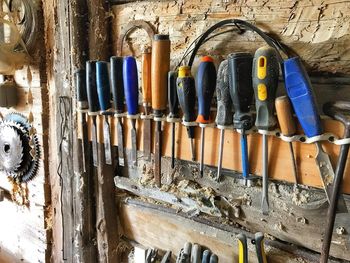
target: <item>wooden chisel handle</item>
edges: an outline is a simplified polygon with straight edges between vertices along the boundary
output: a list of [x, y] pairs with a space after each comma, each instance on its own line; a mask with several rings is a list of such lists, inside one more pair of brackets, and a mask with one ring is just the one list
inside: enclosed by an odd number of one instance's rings
[[292, 110], [290, 101], [288, 97], [286, 96], [282, 96], [275, 99], [275, 106], [278, 120], [282, 134], [286, 136], [291, 136], [295, 134], [296, 133], [296, 129], [294, 120], [292, 114]]
[[157, 34], [154, 37], [152, 45], [151, 77], [152, 87], [152, 108], [155, 115], [161, 115], [162, 111], [166, 110], [167, 102], [167, 80], [168, 74], [170, 67], [170, 40], [168, 35]]
[[144, 107], [148, 107], [151, 106], [152, 100], [151, 78], [151, 62], [152, 56], [151, 47], [147, 46], [144, 46], [142, 50], [142, 73], [141, 71], [142, 77], [142, 87], [143, 103]]

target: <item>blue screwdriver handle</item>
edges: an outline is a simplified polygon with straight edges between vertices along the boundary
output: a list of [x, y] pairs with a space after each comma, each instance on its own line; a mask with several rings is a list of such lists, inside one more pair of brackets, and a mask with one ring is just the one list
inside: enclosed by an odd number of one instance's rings
[[111, 108], [111, 104], [110, 85], [108, 70], [108, 63], [103, 61], [99, 61], [97, 62], [96, 63], [96, 74], [97, 90], [100, 107], [101, 111], [104, 112]]
[[136, 62], [135, 58], [131, 56], [128, 56], [124, 58], [123, 68], [123, 72], [124, 90], [127, 108], [128, 114], [130, 115], [134, 115], [138, 113], [138, 75]]
[[284, 61], [284, 73], [285, 85], [287, 93], [292, 103], [294, 110], [299, 121], [305, 133], [309, 137], [316, 136], [322, 134], [323, 131], [321, 123], [320, 116], [317, 109], [315, 98], [310, 80], [306, 71], [299, 57], [294, 57]]

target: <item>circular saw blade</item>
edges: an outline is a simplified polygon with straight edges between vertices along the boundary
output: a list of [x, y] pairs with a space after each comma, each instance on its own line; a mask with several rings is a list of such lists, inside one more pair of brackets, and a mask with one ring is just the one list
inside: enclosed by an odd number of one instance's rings
[[20, 166], [22, 162], [23, 154], [22, 140], [16, 129], [10, 126], [5, 125], [1, 125], [0, 128], [0, 170], [8, 172], [13, 172], [17, 170]]

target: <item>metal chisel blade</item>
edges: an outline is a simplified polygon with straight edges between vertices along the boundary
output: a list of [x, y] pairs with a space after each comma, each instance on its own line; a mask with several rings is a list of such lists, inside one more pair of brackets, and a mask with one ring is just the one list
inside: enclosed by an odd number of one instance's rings
[[82, 118], [81, 122], [82, 136], [81, 144], [82, 160], [82, 172], [86, 173], [86, 156], [85, 152], [87, 148], [86, 145], [86, 144], [88, 141], [88, 136], [87, 138], [88, 133], [88, 129], [87, 124], [85, 117], [85, 114], [82, 114], [81, 118]]
[[104, 137], [104, 142], [105, 156], [105, 160], [106, 164], [107, 164], [111, 165], [112, 163], [111, 143], [110, 136], [110, 126], [108, 120], [108, 116], [105, 116], [104, 119], [103, 133]]
[[[322, 145], [320, 142], [316, 142], [317, 152], [315, 160], [319, 169], [320, 174], [321, 178], [325, 191], [328, 201], [329, 203], [332, 192], [332, 184], [335, 176], [333, 168], [330, 159], [328, 155], [323, 149]], [[337, 212], [342, 213], [347, 213], [348, 211], [345, 201], [342, 195], [341, 195], [338, 200]]]
[[151, 157], [151, 120], [149, 119], [145, 119], [144, 124], [144, 132], [143, 143], [145, 155], [147, 160], [150, 161]]
[[156, 137], [155, 146], [155, 153], [154, 157], [155, 165], [154, 173], [155, 181], [158, 187], [162, 186], [161, 185], [161, 156], [162, 142], [162, 138], [161, 123], [159, 120], [157, 123]]
[[268, 191], [268, 140], [267, 135], [264, 134], [263, 137], [263, 157], [263, 174], [262, 176], [263, 184], [262, 203], [261, 205], [263, 215], [268, 215], [269, 211]]
[[123, 127], [122, 123], [121, 118], [119, 118], [117, 123], [117, 127], [118, 145], [118, 162], [120, 166], [124, 166], [124, 144], [123, 131]]
[[96, 118], [94, 115], [93, 119], [91, 135], [92, 135], [92, 141], [93, 159], [93, 165], [96, 167], [98, 167], [98, 162], [97, 145], [97, 139], [96, 122]]
[[136, 167], [137, 165], [137, 149], [136, 132], [135, 122], [133, 119], [133, 122], [131, 132], [131, 140], [132, 146], [131, 157], [133, 166]]

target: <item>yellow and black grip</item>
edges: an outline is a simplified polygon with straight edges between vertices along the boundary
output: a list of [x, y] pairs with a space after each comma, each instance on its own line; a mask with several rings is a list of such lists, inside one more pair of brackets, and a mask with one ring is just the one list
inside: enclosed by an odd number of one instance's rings
[[274, 48], [270, 47], [260, 47], [255, 53], [253, 61], [253, 68], [252, 75], [256, 104], [256, 118], [255, 125], [258, 129], [265, 130], [273, 129], [276, 124], [276, 119], [274, 115], [274, 110], [276, 93], [278, 85], [279, 67], [278, 57], [277, 52]]
[[238, 234], [237, 236], [238, 240], [239, 256], [239, 263], [248, 263], [248, 255], [247, 240], [246, 236], [243, 234]]
[[264, 234], [261, 232], [257, 232], [255, 235], [255, 242], [254, 242], [256, 247], [256, 251], [257, 255], [258, 263], [266, 263], [268, 262], [266, 256], [264, 246]]
[[162, 111], [166, 110], [167, 104], [167, 91], [168, 73], [170, 69], [170, 42], [169, 35], [157, 34], [153, 38], [152, 49], [151, 72], [152, 107], [154, 115], [158, 117], [162, 116]]

